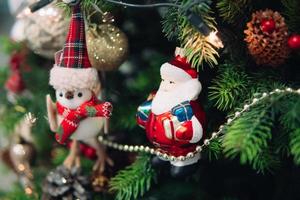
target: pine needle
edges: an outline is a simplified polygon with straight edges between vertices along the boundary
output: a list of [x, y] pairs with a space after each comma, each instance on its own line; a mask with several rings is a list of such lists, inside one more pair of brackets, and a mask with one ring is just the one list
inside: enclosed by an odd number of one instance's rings
[[230, 24], [237, 24], [241, 23], [241, 20], [245, 18], [245, 11], [248, 11], [248, 13], [251, 9], [252, 0], [220, 0], [219, 2], [218, 0], [217, 6], [219, 13], [222, 19], [226, 22]]
[[150, 189], [152, 182], [156, 179], [156, 175], [155, 170], [151, 168], [150, 160], [150, 156], [146, 155], [140, 155], [134, 163], [123, 170], [119, 171], [117, 175], [111, 179], [110, 184], [110, 192], [116, 192], [116, 198], [114, 199], [121, 200], [125, 200], [136, 199], [142, 196]]

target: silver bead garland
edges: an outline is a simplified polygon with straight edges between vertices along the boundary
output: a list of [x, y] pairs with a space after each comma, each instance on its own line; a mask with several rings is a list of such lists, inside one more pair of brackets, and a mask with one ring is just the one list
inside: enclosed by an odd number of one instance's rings
[[209, 145], [210, 145], [211, 141], [216, 138], [218, 137], [223, 133], [225, 126], [232, 124], [232, 122], [241, 116], [244, 112], [248, 111], [251, 107], [259, 102], [264, 99], [274, 94], [285, 93], [295, 93], [299, 95], [300, 95], [300, 88], [296, 90], [291, 88], [286, 88], [284, 89], [276, 89], [268, 93], [265, 92], [260, 95], [260, 97], [255, 97], [252, 101], [251, 103], [247, 104], [244, 105], [242, 110], [235, 112], [234, 117], [230, 118], [228, 118], [226, 123], [224, 125], [220, 125], [218, 131], [212, 133], [210, 138], [204, 140], [204, 143], [196, 147], [195, 151], [191, 152], [189, 152], [186, 156], [182, 156], [176, 157], [160, 151], [159, 149], [156, 149], [148, 146], [138, 145], [119, 144], [105, 139], [104, 138], [103, 136], [99, 136], [99, 141], [103, 144], [114, 149], [127, 152], [140, 152], [149, 153], [149, 154], [158, 156], [164, 159], [164, 160], [173, 161], [183, 161], [187, 159], [193, 158], [196, 154], [202, 152], [203, 148]]

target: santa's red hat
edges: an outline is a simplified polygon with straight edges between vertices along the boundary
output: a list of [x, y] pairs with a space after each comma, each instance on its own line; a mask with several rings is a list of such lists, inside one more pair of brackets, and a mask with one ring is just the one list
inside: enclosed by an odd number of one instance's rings
[[96, 69], [91, 67], [91, 64], [89, 60], [88, 55], [86, 44], [85, 32], [84, 19], [80, 9], [80, 3], [73, 6], [72, 11], [72, 15], [68, 33], [66, 41], [62, 50], [56, 53], [55, 58], [55, 63], [54, 67], [50, 70], [50, 84], [56, 89], [61, 89], [72, 90], [88, 88], [88, 89], [95, 90], [99, 83], [98, 74]]
[[160, 71], [162, 76], [166, 75], [165, 76], [174, 78], [175, 80], [179, 80], [183, 81], [192, 79], [196, 79], [198, 78], [198, 74], [196, 70], [193, 68], [192, 68], [190, 63], [189, 63], [184, 55], [184, 49], [178, 48], [176, 48], [175, 55], [175, 57], [170, 61], [162, 65]]

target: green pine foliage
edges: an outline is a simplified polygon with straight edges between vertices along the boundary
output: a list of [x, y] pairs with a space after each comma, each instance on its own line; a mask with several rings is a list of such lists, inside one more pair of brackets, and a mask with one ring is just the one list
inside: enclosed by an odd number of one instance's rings
[[[201, 65], [203, 67], [204, 63], [208, 64], [211, 67], [218, 64], [217, 57], [219, 57], [218, 53], [216, 49], [212, 44], [207, 41], [205, 36], [197, 30], [197, 28], [190, 24], [190, 22], [184, 17], [180, 25], [181, 32], [179, 37], [182, 45], [186, 50], [186, 55], [192, 66], [198, 69]], [[212, 30], [216, 30], [216, 22], [212, 16], [212, 12], [208, 4], [203, 3], [201, 6], [196, 6], [193, 10], [195, 13], [202, 16], [203, 20]]]
[[12, 40], [7, 37], [0, 37], [1, 48], [1, 52], [2, 51], [8, 54], [12, 53], [13, 51], [17, 51], [23, 48], [21, 47], [24, 47], [24, 44], [20, 43], [12, 42]]
[[294, 162], [298, 165], [300, 165], [300, 128], [298, 127], [297, 129], [293, 130], [290, 134], [290, 144], [289, 144], [291, 151], [291, 153], [294, 157]]
[[280, 105], [282, 116], [281, 114], [280, 121], [282, 125], [287, 131], [289, 135], [287, 135], [288, 141], [288, 146], [290, 150], [291, 155], [294, 157], [294, 162], [298, 165], [300, 165], [300, 128], [299, 130], [300, 124], [300, 120], [299, 116], [300, 110], [300, 100], [299, 96], [295, 95], [290, 95], [286, 97], [287, 101], [282, 101], [284, 102]]
[[116, 176], [111, 179], [110, 184], [110, 191], [115, 192], [117, 200], [125, 200], [136, 199], [139, 197], [144, 195], [150, 188], [152, 183], [156, 178], [156, 174], [155, 170], [151, 168], [150, 161], [150, 156], [146, 155], [140, 155], [134, 163], [125, 169], [118, 172]]
[[[274, 94], [258, 103], [243, 114], [238, 118], [226, 129], [223, 142], [224, 152], [227, 157], [232, 158], [239, 157], [241, 164], [250, 164], [255, 170], [263, 172], [268, 171], [278, 168], [280, 161], [280, 152], [284, 152], [288, 157], [290, 152], [294, 157], [295, 163], [299, 165], [299, 157], [300, 153], [299, 148], [299, 132], [298, 127], [300, 127], [299, 117], [295, 114], [300, 112], [299, 105], [299, 98], [298, 94], [282, 93], [280, 94]], [[283, 133], [276, 134], [273, 128], [279, 128], [278, 123], [282, 124], [283, 128], [288, 130], [286, 131], [280, 131]], [[289, 150], [287, 148], [289, 144]]]
[[215, 160], [219, 159], [222, 153], [222, 142], [220, 138], [217, 138], [212, 140], [211, 139], [210, 143], [205, 150], [204, 153], [208, 155], [209, 160]]
[[212, 82], [212, 86], [209, 87], [209, 99], [215, 102], [215, 106], [220, 110], [229, 110], [236, 106], [238, 102], [245, 99], [249, 90], [250, 81], [248, 76], [243, 70], [241, 66], [236, 66], [233, 64], [224, 64], [219, 67], [219, 72], [221, 72]]
[[299, 24], [300, 18], [300, 14], [299, 16], [300, 8], [300, 1], [296, 0], [282, 0], [282, 4], [284, 5], [284, 15], [286, 18], [286, 22], [290, 31], [295, 33], [299, 33], [300, 31], [300, 22]]
[[[100, 8], [102, 12], [112, 11], [115, 7], [111, 4], [104, 0], [82, 0], [81, 3], [81, 5], [84, 11], [88, 13], [91, 13], [95, 11], [93, 4]], [[71, 14], [71, 10], [69, 6], [62, 2], [58, 1], [57, 4], [58, 7], [60, 7], [65, 10], [68, 16], [69, 15]]]
[[251, 164], [254, 166], [256, 165], [257, 157], [262, 151], [268, 147], [268, 142], [271, 140], [272, 136], [271, 128], [273, 120], [274, 120], [270, 112], [269, 108], [265, 108], [262, 106], [260, 106], [245, 113], [239, 118], [233, 122], [233, 124], [227, 128], [226, 133], [223, 140], [224, 152], [227, 157], [234, 158], [239, 156], [241, 164]]
[[280, 105], [280, 107], [279, 108], [282, 114], [280, 120], [283, 126], [287, 129], [296, 129], [299, 127], [300, 123], [299, 113], [300, 111], [300, 97], [294, 94], [290, 94], [292, 95], [287, 95]]
[[180, 32], [179, 26], [179, 22], [178, 20], [180, 17], [178, 12], [176, 8], [169, 8], [166, 13], [165, 13], [163, 17], [164, 19], [162, 22], [162, 30], [165, 34], [168, 39], [171, 40], [176, 40]]
[[237, 24], [241, 22], [241, 19], [245, 18], [245, 11], [249, 11], [246, 13], [249, 13], [251, 6], [252, 0], [221, 0], [219, 1], [218, 1], [216, 6], [219, 12], [220, 17], [226, 22], [230, 24]]
[[[218, 54], [217, 50], [212, 44], [207, 41], [205, 36], [195, 27], [190, 23], [186, 17], [184, 12], [179, 9], [169, 8], [165, 15], [163, 17], [162, 26], [163, 26], [162, 30], [169, 39], [177, 38], [183, 48], [184, 47], [186, 50], [186, 55], [193, 67], [198, 69], [206, 63], [211, 67], [218, 64], [217, 60]], [[212, 16], [213, 12], [211, 11], [210, 6], [205, 1], [200, 4], [194, 4], [191, 8], [192, 12], [202, 17], [205, 22], [212, 30], [216, 30], [216, 22]], [[181, 5], [184, 6], [192, 2], [191, 0], [186, 1], [181, 1]]]
[[280, 159], [278, 155], [273, 151], [269, 149], [264, 149], [260, 151], [256, 157], [255, 156], [251, 162], [253, 169], [260, 173], [274, 173], [275, 171], [275, 170], [279, 169], [281, 162], [280, 164]]

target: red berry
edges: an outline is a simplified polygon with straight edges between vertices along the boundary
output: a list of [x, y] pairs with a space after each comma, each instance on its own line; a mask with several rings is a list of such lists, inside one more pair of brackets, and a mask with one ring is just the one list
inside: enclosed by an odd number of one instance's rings
[[289, 37], [288, 42], [288, 46], [292, 49], [297, 50], [295, 49], [300, 49], [300, 35], [293, 35]]
[[86, 147], [86, 148], [83, 153], [84, 153], [85, 156], [90, 159], [95, 159], [97, 155], [96, 154], [96, 150], [94, 148], [90, 147]]
[[275, 30], [276, 26], [276, 24], [274, 20], [272, 19], [266, 19], [262, 21], [261, 24], [261, 28], [263, 32], [266, 32], [271, 33]]
[[13, 93], [19, 94], [23, 91], [24, 91], [26, 87], [21, 75], [20, 71], [15, 71], [15, 72], [11, 74], [9, 78], [7, 80], [5, 84], [5, 86], [7, 90]]

